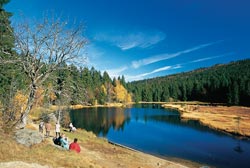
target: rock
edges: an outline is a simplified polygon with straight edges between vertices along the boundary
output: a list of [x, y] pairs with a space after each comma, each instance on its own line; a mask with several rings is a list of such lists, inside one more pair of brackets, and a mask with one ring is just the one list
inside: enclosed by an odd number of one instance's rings
[[44, 138], [43, 139], [43, 135], [41, 135], [38, 131], [34, 130], [27, 129], [23, 129], [21, 130], [17, 130], [15, 134], [15, 138], [17, 142], [26, 146], [29, 147], [35, 144], [41, 143], [42, 142]]

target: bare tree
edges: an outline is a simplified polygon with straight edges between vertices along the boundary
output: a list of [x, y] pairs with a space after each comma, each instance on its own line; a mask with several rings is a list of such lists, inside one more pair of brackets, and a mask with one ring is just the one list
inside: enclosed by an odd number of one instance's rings
[[83, 36], [83, 26], [81, 25], [72, 24], [72, 28], [68, 28], [68, 23], [59, 19], [48, 19], [48, 17], [45, 17], [42, 22], [29, 24], [28, 22], [24, 22], [15, 27], [15, 44], [16, 50], [19, 56], [17, 58], [21, 65], [23, 70], [27, 76], [30, 81], [29, 94], [26, 108], [21, 115], [20, 122], [22, 126], [26, 126], [26, 119], [30, 111], [35, 100], [35, 95], [37, 88], [43, 84], [50, 75], [61, 67], [60, 65], [64, 63], [73, 63], [81, 57], [82, 52], [81, 52], [87, 41]]

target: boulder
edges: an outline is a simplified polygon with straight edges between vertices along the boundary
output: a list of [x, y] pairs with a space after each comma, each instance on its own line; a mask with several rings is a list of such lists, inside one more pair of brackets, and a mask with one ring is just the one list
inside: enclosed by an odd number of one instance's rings
[[38, 132], [39, 131], [33, 130], [32, 130], [24, 128], [25, 129], [17, 130], [15, 134], [15, 138], [17, 142], [26, 146], [29, 147], [35, 144], [41, 143], [44, 139], [43, 135]]

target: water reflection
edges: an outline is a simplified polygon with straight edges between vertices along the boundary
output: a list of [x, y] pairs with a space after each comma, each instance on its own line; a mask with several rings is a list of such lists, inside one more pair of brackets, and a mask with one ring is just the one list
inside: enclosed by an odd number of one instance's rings
[[103, 136], [107, 135], [108, 132], [111, 127], [116, 130], [123, 130], [124, 128], [125, 123], [129, 123], [130, 119], [130, 115], [131, 115], [129, 110], [125, 110], [122, 108], [87, 108], [85, 109], [75, 110], [69, 114], [71, 114], [71, 119], [74, 125], [79, 128], [83, 128], [89, 131], [93, 132], [97, 135], [102, 134]]
[[161, 122], [180, 126], [193, 128], [200, 131], [210, 132], [214, 132], [216, 134], [221, 135], [221, 133], [216, 132], [212, 130], [205, 126], [201, 125], [198, 121], [188, 120], [181, 120], [179, 113], [175, 110], [169, 110], [161, 109], [160, 105], [150, 105], [139, 104], [141, 105], [136, 105], [132, 108], [88, 108], [77, 110], [73, 110], [71, 113], [71, 119], [74, 125], [79, 128], [83, 128], [89, 131], [91, 131], [97, 135], [106, 136], [111, 128], [117, 131], [123, 131], [125, 124], [129, 124], [131, 118], [137, 122], [141, 122], [146, 123], [150, 121], [157, 122]]
[[78, 110], [75, 110], [70, 113], [73, 124], [77, 127], [83, 128], [94, 133], [99, 136], [105, 136], [110, 140], [139, 150], [164, 157], [166, 156], [177, 157], [217, 166], [215, 167], [228, 168], [240, 167], [242, 168], [249, 167], [250, 163], [249, 157], [250, 155], [250, 142], [246, 140], [240, 140], [222, 133], [212, 130], [196, 121], [186, 121], [181, 119], [179, 113], [174, 110], [163, 109], [158, 105], [137, 105], [130, 108], [90, 108]]
[[[173, 110], [169, 110], [168, 113], [162, 113], [163, 110], [159, 111], [160, 105], [145, 105], [137, 105], [133, 108], [106, 108], [102, 107], [98, 108], [87, 108], [75, 110], [71, 110], [70, 116], [71, 120], [75, 126], [79, 128], [83, 128], [89, 131], [91, 131], [98, 135], [106, 136], [111, 128], [118, 131], [124, 131], [124, 125], [129, 123], [132, 117], [136, 121], [143, 121], [145, 124], [149, 121], [153, 121], [168, 122], [177, 124], [181, 123], [180, 122], [179, 112]], [[153, 110], [147, 107], [156, 108]], [[187, 123], [192, 123], [191, 121]]]

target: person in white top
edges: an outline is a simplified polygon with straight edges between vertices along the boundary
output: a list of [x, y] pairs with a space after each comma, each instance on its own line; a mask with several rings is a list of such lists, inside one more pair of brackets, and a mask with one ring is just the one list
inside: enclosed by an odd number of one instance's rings
[[73, 124], [71, 122], [69, 125], [69, 132], [72, 132]]
[[58, 121], [55, 126], [56, 138], [60, 136], [60, 123]]
[[42, 120], [39, 125], [39, 132], [43, 134], [43, 132], [44, 122]]
[[72, 128], [72, 132], [75, 132], [76, 131], [76, 127], [73, 126]]

